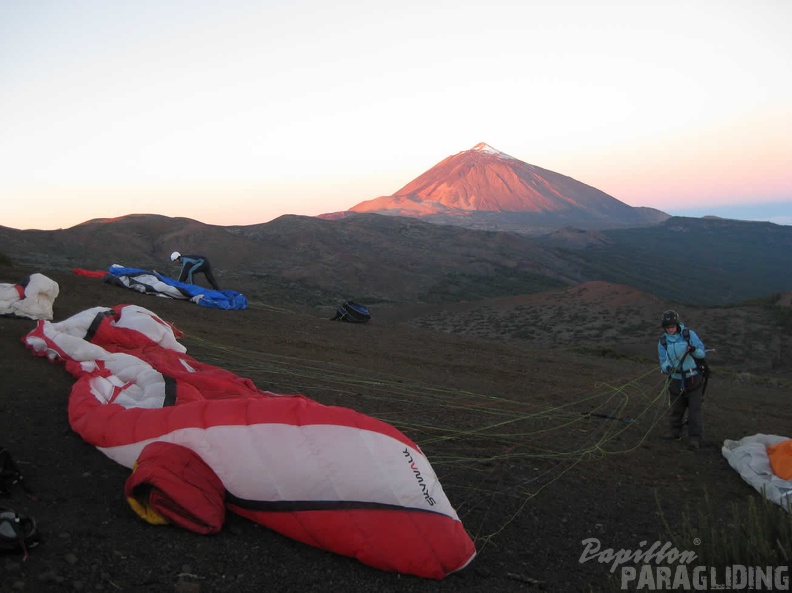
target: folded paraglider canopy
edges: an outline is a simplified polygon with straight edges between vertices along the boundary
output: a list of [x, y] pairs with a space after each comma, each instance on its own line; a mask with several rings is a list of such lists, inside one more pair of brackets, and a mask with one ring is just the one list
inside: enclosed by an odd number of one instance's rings
[[183, 334], [172, 324], [136, 304], [91, 308], [55, 324], [41, 319], [23, 341], [35, 355], [62, 363], [75, 379], [68, 402], [69, 423], [74, 431], [121, 465], [134, 469], [125, 486], [126, 500], [139, 516], [153, 525], [172, 524], [203, 534], [220, 531], [227, 511], [247, 518], [292, 539], [353, 558], [378, 569], [440, 580], [466, 566], [477, 555], [474, 543], [440, 484], [439, 478], [419, 446], [394, 426], [350, 408], [324, 405], [301, 394], [280, 394], [261, 390], [249, 379], [191, 357], [179, 339]]
[[736, 440], [723, 440], [722, 453], [731, 467], [737, 471], [743, 479], [768, 500], [784, 508], [787, 512], [792, 513], [792, 440], [784, 436], [761, 433]]
[[39, 273], [34, 273], [18, 284], [0, 284], [0, 315], [12, 317], [53, 320], [53, 309], [54, 303], [59, 293], [59, 286], [57, 282]]

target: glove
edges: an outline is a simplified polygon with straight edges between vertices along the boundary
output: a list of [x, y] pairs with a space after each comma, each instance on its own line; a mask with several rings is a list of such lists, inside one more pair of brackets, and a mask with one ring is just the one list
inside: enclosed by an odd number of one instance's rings
[[669, 374], [671, 370], [671, 366], [667, 364], [663, 366], [662, 369], [663, 374]]

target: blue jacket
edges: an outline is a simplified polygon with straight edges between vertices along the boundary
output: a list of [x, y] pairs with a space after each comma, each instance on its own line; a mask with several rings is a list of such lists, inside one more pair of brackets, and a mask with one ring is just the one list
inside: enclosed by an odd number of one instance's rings
[[181, 259], [182, 267], [178, 281], [193, 284], [193, 276], [195, 273], [203, 271], [204, 267], [206, 267], [207, 261], [204, 256], [196, 255], [181, 255]]
[[[680, 323], [676, 334], [664, 334], [668, 347], [663, 346], [662, 340], [658, 341], [658, 353], [661, 371], [667, 373], [678, 369], [680, 361], [682, 361], [681, 370], [688, 376], [697, 374], [695, 358], [705, 358], [706, 353], [704, 344], [693, 330], [689, 330], [690, 346], [695, 348], [685, 357], [688, 344], [682, 334], [685, 325]], [[674, 372], [670, 377], [674, 379], [681, 379], [682, 375], [678, 372]]]

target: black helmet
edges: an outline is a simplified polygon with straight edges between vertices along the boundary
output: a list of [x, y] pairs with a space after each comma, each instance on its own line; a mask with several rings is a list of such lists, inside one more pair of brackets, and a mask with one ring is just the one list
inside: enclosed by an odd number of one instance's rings
[[673, 310], [665, 310], [662, 316], [661, 322], [661, 326], [665, 327], [679, 325], [679, 315]]

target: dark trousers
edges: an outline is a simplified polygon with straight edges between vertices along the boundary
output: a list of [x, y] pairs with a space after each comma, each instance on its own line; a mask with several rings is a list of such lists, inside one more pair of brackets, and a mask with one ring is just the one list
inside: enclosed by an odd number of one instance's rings
[[687, 409], [688, 437], [701, 440], [703, 436], [703, 424], [702, 409], [703, 399], [701, 385], [697, 385], [693, 388], [680, 393], [680, 381], [672, 380], [669, 386], [669, 393], [671, 406], [670, 419], [670, 429], [673, 434], [680, 434], [684, 423], [684, 417]]
[[212, 272], [211, 266], [206, 260], [203, 263], [190, 269], [187, 275], [187, 282], [194, 285], [194, 275], [198, 273], [203, 273], [207, 280], [215, 290], [220, 290], [219, 286]]
[[205, 263], [202, 270], [201, 270], [204, 274], [206, 278], [211, 285], [214, 289], [219, 291], [220, 288], [212, 272], [210, 265], [207, 263]]

